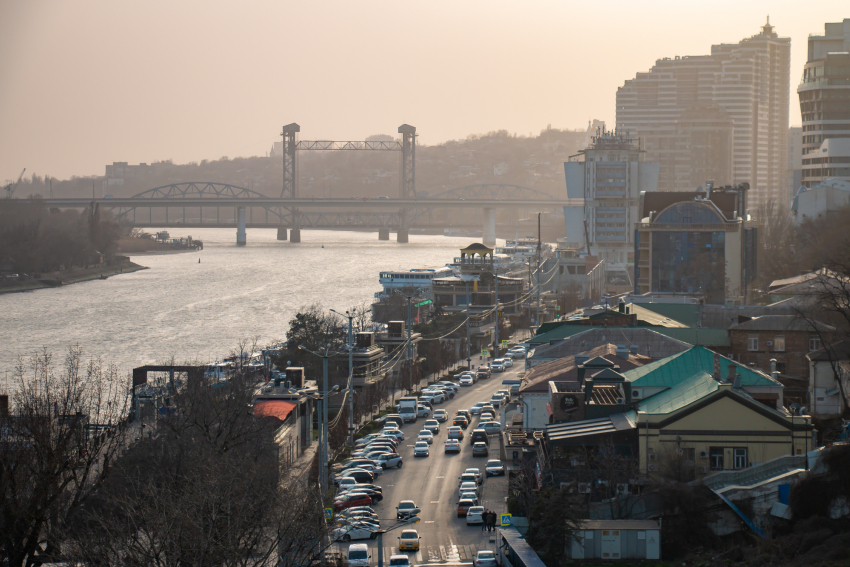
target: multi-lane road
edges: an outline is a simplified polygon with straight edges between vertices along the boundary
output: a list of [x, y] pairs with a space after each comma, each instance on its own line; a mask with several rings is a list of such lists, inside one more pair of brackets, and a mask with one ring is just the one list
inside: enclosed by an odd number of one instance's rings
[[[396, 523], [396, 507], [401, 500], [413, 500], [421, 510], [420, 523], [410, 526], [418, 531], [421, 538], [421, 551], [408, 553], [412, 564], [443, 563], [470, 563], [478, 549], [494, 549], [491, 539], [493, 532], [482, 531], [481, 526], [467, 526], [466, 519], [457, 517], [459, 478], [466, 468], [479, 468], [483, 476], [485, 463], [490, 459], [499, 459], [499, 442], [496, 436], [490, 438], [490, 457], [473, 457], [469, 436], [479, 421], [475, 415], [462, 440], [460, 453], [444, 453], [444, 445], [451, 420], [458, 409], [468, 409], [477, 402], [489, 401], [494, 392], [505, 387], [502, 380], [516, 379], [521, 360], [505, 372], [492, 374], [491, 378], [480, 380], [471, 387], [462, 387], [454, 399], [435, 405], [435, 409], [445, 409], [450, 417], [448, 421], [441, 424], [441, 431], [435, 438], [428, 457], [413, 457], [413, 445], [426, 420], [421, 418], [415, 423], [406, 424], [401, 428], [406, 438], [399, 446], [399, 453], [403, 459], [403, 468], [386, 470], [375, 482], [383, 487], [383, 501], [373, 506], [385, 529]], [[480, 505], [499, 514], [506, 511], [507, 477], [491, 477], [483, 481]], [[397, 529], [383, 535], [385, 566], [391, 554], [398, 554], [398, 538], [401, 530]], [[371, 549], [373, 564], [377, 563], [376, 541], [359, 540], [351, 543], [367, 543]], [[347, 553], [348, 544], [339, 543], [337, 548]]]

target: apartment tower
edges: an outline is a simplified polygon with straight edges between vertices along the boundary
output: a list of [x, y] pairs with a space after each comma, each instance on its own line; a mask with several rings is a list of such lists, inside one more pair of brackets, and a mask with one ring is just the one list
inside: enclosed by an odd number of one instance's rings
[[616, 128], [640, 139], [645, 161], [660, 162], [659, 191], [692, 191], [710, 178], [716, 186], [748, 182], [751, 187], [749, 198], [751, 214], [770, 199], [785, 202], [788, 194], [785, 190], [790, 82], [790, 39], [778, 37], [768, 20], [760, 33], [737, 43], [712, 46], [710, 55], [666, 58], [657, 61], [649, 72], [638, 74], [617, 91]]

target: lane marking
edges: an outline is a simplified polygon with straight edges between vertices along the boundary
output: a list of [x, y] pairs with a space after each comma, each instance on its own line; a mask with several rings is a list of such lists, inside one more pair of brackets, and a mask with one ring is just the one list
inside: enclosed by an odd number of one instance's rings
[[440, 502], [441, 501], [430, 501], [431, 504], [436, 504]]

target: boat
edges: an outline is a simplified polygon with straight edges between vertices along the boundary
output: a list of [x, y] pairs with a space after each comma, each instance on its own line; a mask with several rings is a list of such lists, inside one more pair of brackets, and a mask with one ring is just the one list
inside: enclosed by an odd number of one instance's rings
[[388, 296], [396, 290], [405, 289], [417, 289], [430, 292], [432, 279], [451, 276], [453, 273], [451, 267], [435, 267], [433, 268], [415, 268], [410, 270], [388, 271], [380, 272], [379, 277], [379, 281], [383, 287], [382, 291], [375, 293], [375, 298], [380, 299]]

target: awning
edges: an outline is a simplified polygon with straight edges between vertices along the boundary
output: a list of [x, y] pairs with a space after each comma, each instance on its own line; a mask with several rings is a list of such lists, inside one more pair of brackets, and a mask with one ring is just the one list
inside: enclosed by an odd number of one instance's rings
[[254, 407], [254, 416], [264, 416], [273, 417], [282, 421], [285, 421], [294, 408], [297, 406], [297, 403], [284, 400], [266, 400], [255, 403]]
[[551, 441], [564, 440], [596, 435], [613, 433], [630, 429], [636, 427], [629, 420], [623, 417], [623, 414], [617, 414], [609, 417], [594, 419], [563, 423], [549, 424], [546, 428], [546, 436]]

